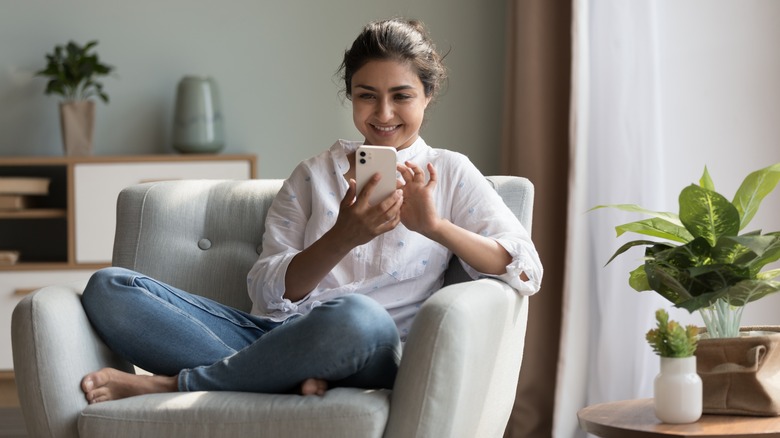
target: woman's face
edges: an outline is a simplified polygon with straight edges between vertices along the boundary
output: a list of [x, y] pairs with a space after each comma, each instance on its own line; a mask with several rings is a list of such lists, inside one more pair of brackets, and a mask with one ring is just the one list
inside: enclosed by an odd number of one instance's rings
[[360, 133], [364, 135], [366, 145], [391, 146], [401, 150], [411, 145], [418, 137], [425, 110], [430, 100], [424, 93], [422, 82], [408, 63], [391, 60], [371, 60], [353, 74], [351, 91], [353, 110], [353, 121]]

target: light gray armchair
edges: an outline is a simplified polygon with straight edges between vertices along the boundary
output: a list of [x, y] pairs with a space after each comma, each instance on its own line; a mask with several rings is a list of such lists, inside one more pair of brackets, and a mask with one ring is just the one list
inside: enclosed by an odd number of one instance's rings
[[[427, 437], [501, 437], [510, 414], [524, 347], [528, 300], [497, 280], [483, 279], [450, 285], [435, 294], [422, 307], [410, 333], [393, 391], [334, 388], [321, 397], [224, 392], [198, 392], [145, 395], [88, 406], [78, 385], [86, 373], [108, 366], [129, 370], [134, 369], [111, 352], [94, 333], [79, 302], [85, 281], [43, 288], [23, 300], [14, 311], [12, 325], [14, 364], [21, 405], [31, 437], [224, 437], [247, 436], [270, 437], [383, 437], [394, 438]], [[266, 211], [281, 185], [281, 180], [221, 181], [192, 180], [148, 183], [126, 188], [119, 196], [113, 264], [142, 272], [179, 287], [245, 310], [251, 309], [244, 277], [258, 256]], [[515, 177], [489, 177], [490, 182], [530, 231], [534, 188], [527, 179]], [[460, 266], [452, 263], [447, 275], [449, 283], [464, 280]]]

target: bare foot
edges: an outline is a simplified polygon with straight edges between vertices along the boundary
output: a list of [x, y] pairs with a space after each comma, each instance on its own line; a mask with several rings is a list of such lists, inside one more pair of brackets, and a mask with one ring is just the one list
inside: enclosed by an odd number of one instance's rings
[[316, 395], [320, 396], [324, 395], [327, 389], [327, 383], [325, 380], [310, 378], [304, 381], [301, 385], [300, 391], [302, 395]]
[[139, 375], [127, 373], [113, 368], [105, 368], [87, 375], [82, 379], [81, 388], [88, 402], [93, 403], [115, 400], [142, 394], [170, 392], [176, 392], [178, 388], [177, 377]]

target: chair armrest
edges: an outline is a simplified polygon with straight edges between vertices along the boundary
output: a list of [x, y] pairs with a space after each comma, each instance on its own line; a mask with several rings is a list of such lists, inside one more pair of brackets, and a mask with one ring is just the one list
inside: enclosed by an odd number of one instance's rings
[[15, 307], [12, 317], [12, 344], [15, 375], [22, 409], [30, 436], [41, 437], [78, 437], [77, 420], [80, 412], [88, 405], [80, 388], [80, 381], [86, 373], [108, 366], [131, 371], [131, 366], [117, 358], [102, 342], [93, 330], [82, 307], [81, 297], [86, 281], [80, 281], [41, 289], [26, 297]]
[[521, 295], [504, 283], [491, 279], [482, 279], [444, 287], [428, 299], [415, 319], [406, 345], [392, 396], [391, 407], [385, 438], [445, 436], [453, 437], [502, 436], [512, 409], [523, 351], [528, 311], [528, 298]]

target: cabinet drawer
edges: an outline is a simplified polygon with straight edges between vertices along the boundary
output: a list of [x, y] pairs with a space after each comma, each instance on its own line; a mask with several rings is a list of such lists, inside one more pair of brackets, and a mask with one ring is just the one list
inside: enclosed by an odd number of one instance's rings
[[75, 262], [80, 264], [89, 263], [111, 263], [116, 217], [116, 202], [119, 192], [127, 186], [150, 181], [182, 179], [247, 179], [252, 177], [250, 161], [237, 159], [193, 162], [127, 162], [105, 163], [79, 163], [75, 165], [73, 179], [74, 186]]
[[13, 310], [18, 303], [27, 293], [42, 287], [50, 285], [88, 279], [93, 272], [89, 270], [64, 270], [60, 271], [40, 271], [6, 272], [0, 273], [0, 370], [13, 370], [11, 338], [11, 319]]

